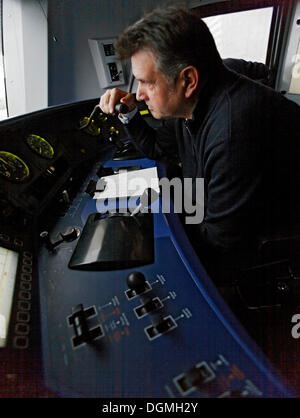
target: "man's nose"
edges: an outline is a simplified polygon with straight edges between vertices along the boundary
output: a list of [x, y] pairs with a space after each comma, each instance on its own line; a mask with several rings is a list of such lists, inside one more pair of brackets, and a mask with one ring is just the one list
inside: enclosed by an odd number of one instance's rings
[[145, 92], [143, 88], [139, 82], [138, 85], [136, 95], [136, 99], [139, 101], [145, 100], [146, 96]]

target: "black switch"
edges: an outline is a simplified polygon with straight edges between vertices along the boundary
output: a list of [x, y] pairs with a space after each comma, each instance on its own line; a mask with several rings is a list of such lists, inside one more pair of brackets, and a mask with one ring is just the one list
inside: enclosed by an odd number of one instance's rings
[[152, 319], [151, 324], [153, 324], [149, 326], [144, 329], [147, 336], [148, 336], [149, 340], [152, 340], [176, 328], [177, 327], [177, 323], [176, 322], [171, 315], [164, 317], [158, 316]]
[[138, 296], [139, 295], [143, 294], [152, 289], [151, 285], [149, 284], [142, 272], [136, 271], [131, 272], [127, 277], [127, 284], [129, 289], [124, 292], [129, 300], [134, 298]]
[[143, 304], [142, 309], [147, 313], [155, 311], [157, 308], [157, 298], [155, 299], [153, 299], [149, 297], [144, 297], [142, 300]]
[[106, 181], [103, 179], [101, 179], [96, 182], [95, 180], [90, 180], [90, 181], [85, 191], [91, 196], [93, 197], [95, 192], [100, 192], [104, 191], [106, 186]]
[[93, 197], [96, 190], [96, 188], [97, 182], [94, 180], [90, 180], [90, 181], [85, 191], [91, 196]]
[[78, 229], [70, 226], [66, 227], [64, 229], [60, 234], [64, 241], [68, 241], [69, 242], [74, 240], [77, 239], [80, 233]]
[[63, 237], [59, 234], [54, 237], [50, 237], [50, 235], [48, 231], [44, 231], [40, 233], [40, 237], [41, 241], [46, 247], [49, 251], [53, 251], [55, 247], [56, 247], [64, 241]]
[[127, 284], [130, 289], [135, 291], [137, 294], [141, 293], [145, 290], [146, 286], [146, 281], [145, 276], [140, 272], [136, 271], [131, 273], [130, 273], [127, 278]]
[[151, 322], [154, 330], [159, 333], [163, 333], [167, 331], [171, 326], [172, 324], [170, 323], [168, 318], [163, 318], [159, 316], [158, 316], [154, 318], [153, 318]]
[[211, 381], [215, 378], [215, 374], [210, 368], [206, 362], [202, 362], [188, 370], [177, 379], [177, 383], [183, 393], [183, 394], [188, 393], [192, 389], [198, 390]]
[[104, 167], [101, 165], [97, 171], [97, 173], [96, 173], [99, 178], [110, 175], [113, 175], [114, 173], [113, 169], [111, 168], [113, 167]]
[[141, 298], [142, 305], [139, 306], [134, 309], [138, 318], [139, 318], [147, 314], [154, 312], [163, 307], [162, 303], [158, 297], [153, 298], [149, 297], [145, 297]]
[[80, 230], [77, 228], [69, 226], [67, 226], [60, 232], [55, 236], [50, 236], [49, 232], [48, 231], [44, 231], [40, 233], [40, 237], [41, 241], [45, 244], [46, 248], [50, 251], [55, 250], [53, 249], [64, 242], [70, 242], [76, 239], [77, 239], [80, 234]]
[[72, 309], [72, 315], [68, 317], [69, 326], [73, 326], [74, 331], [75, 335], [72, 339], [73, 346], [76, 347], [85, 343], [92, 343], [95, 339], [100, 337], [104, 335], [101, 325], [90, 329], [88, 322], [88, 318], [95, 315], [95, 308], [91, 307], [91, 308], [84, 309], [82, 304], [78, 304], [75, 308]]

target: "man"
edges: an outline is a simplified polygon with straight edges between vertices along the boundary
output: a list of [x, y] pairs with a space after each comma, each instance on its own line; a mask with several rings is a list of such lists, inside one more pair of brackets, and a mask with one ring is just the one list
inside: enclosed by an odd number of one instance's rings
[[296, 192], [296, 176], [299, 165], [298, 157], [300, 125], [300, 112], [298, 106], [273, 90], [240, 75], [224, 66], [208, 28], [201, 19], [188, 10], [171, 8], [156, 9], [125, 30], [118, 40], [116, 47], [121, 59], [131, 59], [132, 71], [138, 83], [136, 99], [145, 101], [155, 119], [164, 119], [164, 126], [154, 130], [146, 124], [137, 111], [133, 95], [118, 89], [109, 90], [100, 98], [100, 106], [103, 112], [113, 114], [115, 104], [120, 101], [128, 105], [129, 113], [120, 116], [126, 130], [140, 150], [147, 156], [154, 159], [178, 159], [181, 164], [183, 177], [194, 179], [193, 200], [197, 200], [195, 189], [195, 178], [204, 178], [204, 194], [205, 216], [200, 224], [191, 228], [190, 237], [201, 260], [213, 278], [222, 281], [225, 277], [225, 270], [230, 271], [251, 262], [261, 235], [295, 215], [294, 201]]

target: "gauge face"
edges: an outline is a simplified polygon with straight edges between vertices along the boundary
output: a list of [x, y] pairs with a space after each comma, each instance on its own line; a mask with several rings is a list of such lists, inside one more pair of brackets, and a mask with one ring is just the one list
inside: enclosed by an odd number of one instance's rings
[[20, 182], [26, 180], [29, 176], [30, 172], [28, 167], [24, 161], [16, 155], [9, 152], [4, 151], [0, 151], [0, 175], [11, 181]]
[[47, 159], [52, 159], [54, 155], [54, 150], [53, 148], [48, 141], [43, 138], [39, 136], [34, 134], [30, 134], [26, 139], [26, 142], [30, 148], [40, 156]]

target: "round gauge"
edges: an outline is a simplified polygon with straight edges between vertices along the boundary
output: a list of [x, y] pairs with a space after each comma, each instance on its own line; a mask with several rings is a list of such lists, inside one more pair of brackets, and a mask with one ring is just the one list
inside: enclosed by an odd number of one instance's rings
[[4, 177], [9, 180], [17, 182], [21, 182], [25, 180], [29, 177], [30, 171], [28, 167], [24, 161], [16, 155], [6, 151], [0, 151], [0, 175]]
[[54, 155], [54, 150], [50, 143], [46, 140], [43, 138], [39, 136], [34, 134], [30, 134], [26, 139], [26, 141], [29, 147], [40, 156], [47, 159], [52, 159]]

